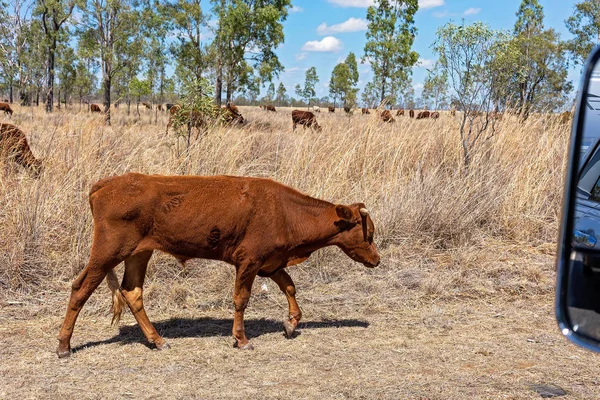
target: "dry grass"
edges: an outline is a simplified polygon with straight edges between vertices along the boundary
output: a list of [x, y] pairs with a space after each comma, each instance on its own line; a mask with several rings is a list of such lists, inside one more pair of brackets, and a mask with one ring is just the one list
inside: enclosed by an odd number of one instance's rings
[[[143, 111], [141, 117], [127, 116], [123, 107], [113, 114], [113, 126], [103, 126], [102, 117], [73, 109], [47, 116], [41, 109], [17, 109], [10, 121], [25, 130], [35, 154], [45, 159], [46, 169], [39, 181], [22, 172], [0, 174], [0, 335], [2, 339], [0, 375], [0, 398], [124, 398], [288, 398], [536, 398], [528, 383], [556, 383], [577, 398], [598, 398], [597, 359], [562, 340], [553, 320], [554, 251], [569, 128], [542, 118], [533, 118], [523, 125], [505, 118], [497, 135], [480, 147], [468, 174], [464, 174], [456, 122], [446, 114], [436, 121], [420, 121], [399, 117], [393, 126], [378, 121], [375, 115], [316, 114], [323, 131], [291, 130], [291, 109], [278, 109], [277, 114], [241, 107], [250, 123], [243, 127], [215, 128], [186, 150], [183, 139], [163, 135], [168, 117]], [[92, 226], [87, 197], [90, 186], [100, 178], [129, 171], [163, 174], [227, 174], [271, 177], [314, 196], [341, 203], [366, 202], [374, 217], [383, 264], [371, 271], [352, 262], [337, 249], [325, 249], [291, 270], [305, 317], [295, 340], [284, 340], [280, 322], [287, 310], [285, 298], [271, 281], [258, 278], [247, 315], [247, 329], [257, 351], [242, 352], [231, 349], [231, 294], [233, 287], [233, 268], [222, 263], [196, 260], [183, 269], [171, 258], [158, 254], [151, 260], [145, 294], [148, 313], [174, 349], [160, 353], [146, 349], [130, 314], [126, 316], [118, 334], [108, 326], [109, 292], [103, 285], [84, 307], [72, 343], [78, 350], [69, 361], [58, 361], [53, 353], [71, 281], [88, 260]]]

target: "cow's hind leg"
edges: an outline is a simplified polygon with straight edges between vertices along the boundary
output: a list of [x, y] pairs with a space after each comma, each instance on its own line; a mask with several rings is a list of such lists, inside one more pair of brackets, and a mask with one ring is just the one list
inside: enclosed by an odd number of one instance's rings
[[114, 259], [102, 260], [94, 256], [94, 251], [86, 267], [72, 283], [72, 291], [64, 320], [58, 336], [59, 344], [57, 351], [59, 358], [70, 356], [70, 341], [77, 318], [84, 304], [102, 281], [106, 275], [108, 270], [115, 267], [121, 260]]
[[288, 318], [283, 323], [286, 335], [289, 339], [293, 334], [302, 316], [302, 314], [295, 297], [296, 293], [295, 285], [289, 274], [282, 269], [270, 277], [279, 287], [286, 296], [288, 301], [289, 311]]
[[167, 343], [158, 333], [148, 318], [143, 305], [143, 286], [148, 262], [152, 254], [152, 251], [146, 251], [128, 257], [125, 261], [125, 271], [121, 287], [121, 291], [140, 328], [148, 341], [155, 344], [157, 349], [161, 350], [170, 348]]

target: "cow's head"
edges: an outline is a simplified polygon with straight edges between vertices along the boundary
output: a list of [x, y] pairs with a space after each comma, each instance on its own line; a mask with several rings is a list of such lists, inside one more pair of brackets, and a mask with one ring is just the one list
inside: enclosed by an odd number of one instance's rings
[[374, 225], [368, 211], [363, 203], [357, 203], [348, 206], [342, 205], [336, 205], [336, 209], [337, 219], [335, 223], [340, 230], [334, 243], [351, 258], [355, 261], [363, 263], [367, 267], [376, 267], [380, 261], [380, 257], [378, 253], [373, 239], [375, 230]]

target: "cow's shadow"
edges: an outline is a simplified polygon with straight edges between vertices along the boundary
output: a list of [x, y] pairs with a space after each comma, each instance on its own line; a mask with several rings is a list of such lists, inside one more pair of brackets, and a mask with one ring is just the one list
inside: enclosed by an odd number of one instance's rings
[[[202, 318], [174, 318], [164, 321], [153, 323], [154, 327], [163, 338], [183, 338], [219, 336], [230, 337], [234, 319], [225, 319], [204, 317]], [[118, 343], [122, 344], [141, 343], [150, 348], [154, 347], [146, 341], [138, 325], [120, 326], [118, 334], [109, 339], [89, 342], [72, 348], [73, 353], [87, 348], [105, 344]], [[248, 319], [244, 321], [246, 334], [251, 339], [266, 334], [280, 332], [284, 336], [282, 321], [270, 319]], [[314, 321], [300, 322], [292, 338], [300, 335], [303, 329], [337, 328], [354, 327], [368, 328], [369, 323], [365, 321], [354, 319]]]

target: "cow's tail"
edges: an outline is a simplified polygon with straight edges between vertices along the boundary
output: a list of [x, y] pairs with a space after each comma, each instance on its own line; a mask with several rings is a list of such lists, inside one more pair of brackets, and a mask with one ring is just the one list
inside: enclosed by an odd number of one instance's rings
[[118, 279], [113, 269], [110, 269], [106, 277], [108, 285], [112, 293], [112, 306], [113, 316], [111, 321], [111, 325], [118, 325], [121, 317], [124, 305], [126, 304], [125, 299], [122, 294]]

